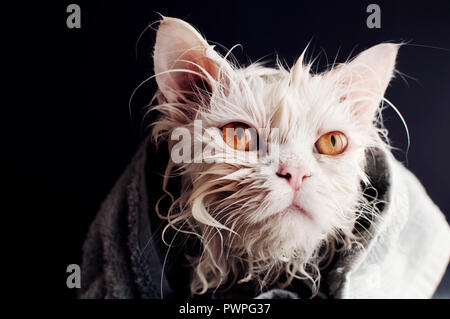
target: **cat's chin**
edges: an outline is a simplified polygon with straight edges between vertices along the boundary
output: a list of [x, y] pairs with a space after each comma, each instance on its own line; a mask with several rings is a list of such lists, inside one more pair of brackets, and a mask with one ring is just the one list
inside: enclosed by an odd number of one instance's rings
[[312, 220], [312, 215], [302, 207], [294, 203], [279, 213], [281, 216], [282, 217], [288, 216], [291, 215], [301, 215], [306, 217]]
[[281, 250], [285, 252], [302, 251], [311, 251], [315, 249], [326, 236], [326, 232], [319, 224], [315, 222], [310, 213], [303, 209], [298, 207], [291, 207], [291, 206], [276, 215], [277, 222], [273, 224], [274, 231], [278, 236], [277, 240]]

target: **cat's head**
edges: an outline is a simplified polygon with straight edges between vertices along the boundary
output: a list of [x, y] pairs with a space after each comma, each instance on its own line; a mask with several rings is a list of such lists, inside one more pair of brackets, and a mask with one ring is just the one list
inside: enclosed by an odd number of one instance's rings
[[241, 69], [218, 54], [194, 28], [182, 20], [163, 17], [158, 30], [154, 54], [155, 75], [158, 86], [156, 109], [162, 114], [154, 125], [153, 136], [167, 138], [171, 155], [167, 173], [177, 173], [183, 175], [180, 194], [169, 213], [169, 224], [181, 230], [197, 234], [201, 240], [203, 251], [194, 262], [195, 271], [191, 289], [195, 293], [203, 293], [230, 280], [259, 278], [263, 285], [269, 283], [283, 273], [291, 277], [318, 279], [318, 264], [321, 258], [320, 248], [331, 240], [350, 241], [362, 198], [361, 181], [368, 183], [364, 170], [366, 149], [383, 144], [375, 124], [384, 93], [393, 74], [398, 44], [380, 44], [365, 51], [349, 62], [335, 66], [323, 73], [313, 74], [302, 55], [291, 69], [269, 68], [256, 64]]

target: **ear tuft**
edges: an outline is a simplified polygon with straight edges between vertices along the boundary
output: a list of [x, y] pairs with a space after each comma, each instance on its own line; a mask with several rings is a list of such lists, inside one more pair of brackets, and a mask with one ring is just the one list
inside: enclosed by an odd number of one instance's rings
[[213, 49], [201, 35], [189, 24], [182, 20], [168, 17], [164, 17], [161, 21], [157, 32], [154, 53], [154, 66], [157, 84], [162, 93], [169, 102], [174, 102], [178, 101], [180, 95], [184, 95], [188, 96], [193, 94], [193, 88], [199, 86], [209, 90], [212, 86], [212, 82], [218, 80], [220, 69], [224, 61]]
[[400, 44], [383, 43], [372, 47], [364, 51], [350, 62], [342, 65], [332, 72], [343, 91], [340, 101], [348, 100], [353, 104], [354, 114], [366, 124], [372, 123], [374, 117], [395, 70], [395, 62]]

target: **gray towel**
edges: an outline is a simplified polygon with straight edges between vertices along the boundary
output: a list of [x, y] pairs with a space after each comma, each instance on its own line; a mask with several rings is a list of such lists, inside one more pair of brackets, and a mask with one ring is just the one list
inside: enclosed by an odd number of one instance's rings
[[[450, 230], [444, 216], [429, 198], [417, 179], [388, 153], [376, 150], [370, 152], [367, 170], [373, 183], [386, 201], [379, 218], [373, 220], [373, 234], [364, 248], [356, 249], [350, 253], [339, 255], [326, 272], [318, 296], [322, 298], [428, 298], [432, 296], [441, 279], [448, 264], [450, 255]], [[156, 216], [153, 203], [158, 195], [152, 193], [149, 199], [149, 184], [161, 185], [159, 180], [148, 180], [152, 172], [152, 156], [156, 156], [147, 139], [140, 148], [102, 205], [90, 228], [83, 248], [82, 277], [79, 298], [188, 298], [189, 269], [181, 251], [175, 249], [167, 253], [167, 248], [161, 241], [161, 220]], [[295, 298], [305, 296], [301, 285], [285, 291], [274, 289], [257, 296], [251, 292], [251, 287], [236, 288], [226, 292], [206, 297], [223, 298]]]
[[[146, 172], [148, 142], [145, 142], [138, 151], [102, 205], [95, 219], [91, 225], [83, 249], [82, 276], [80, 294], [80, 298], [161, 298], [161, 277], [162, 263], [160, 253], [153, 238], [149, 220], [149, 210], [147, 197]], [[163, 286], [166, 290], [164, 294], [169, 296], [172, 292], [168, 284], [163, 276]]]

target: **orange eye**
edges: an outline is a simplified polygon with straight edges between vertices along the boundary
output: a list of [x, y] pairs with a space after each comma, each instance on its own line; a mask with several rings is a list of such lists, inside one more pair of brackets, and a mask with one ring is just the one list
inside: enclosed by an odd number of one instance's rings
[[225, 142], [231, 147], [237, 150], [246, 151], [252, 151], [258, 149], [258, 136], [255, 129], [244, 123], [238, 122], [232, 122], [222, 127], [222, 136]]
[[319, 138], [315, 144], [317, 150], [320, 154], [331, 155], [336, 155], [340, 154], [344, 152], [346, 148], [348, 143], [347, 138], [344, 133], [337, 131], [333, 131], [323, 135]]

